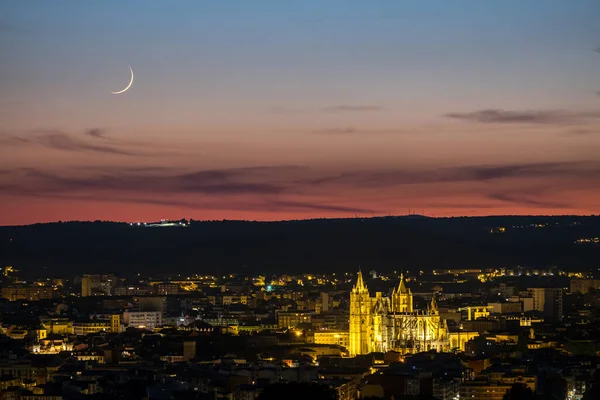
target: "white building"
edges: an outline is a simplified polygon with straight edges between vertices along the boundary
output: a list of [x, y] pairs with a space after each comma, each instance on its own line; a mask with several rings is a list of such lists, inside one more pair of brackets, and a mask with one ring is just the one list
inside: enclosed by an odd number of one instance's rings
[[162, 312], [158, 311], [128, 311], [123, 313], [123, 322], [130, 327], [141, 328], [151, 330], [162, 325]]

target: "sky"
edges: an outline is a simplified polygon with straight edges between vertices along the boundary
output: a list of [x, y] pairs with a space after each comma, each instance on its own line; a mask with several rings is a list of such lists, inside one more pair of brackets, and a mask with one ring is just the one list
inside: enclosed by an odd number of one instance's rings
[[[417, 213], [432, 216], [461, 216], [515, 214], [600, 214], [600, 3], [596, 0], [401, 0], [284, 0], [129, 1], [3, 0], [0, 13], [0, 225], [75, 220], [154, 221], [163, 218], [275, 220], [332, 217], [379, 216]], [[129, 84], [129, 65], [135, 72], [134, 84], [126, 93], [111, 95]]]

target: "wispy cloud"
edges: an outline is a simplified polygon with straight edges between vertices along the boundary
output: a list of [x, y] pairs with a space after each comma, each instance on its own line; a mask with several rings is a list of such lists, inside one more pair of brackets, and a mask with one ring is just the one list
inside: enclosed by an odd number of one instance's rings
[[509, 124], [513, 123], [532, 124], [573, 124], [592, 119], [600, 119], [600, 111], [588, 111], [578, 112], [572, 111], [550, 110], [515, 111], [495, 109], [488, 109], [471, 112], [461, 113], [459, 112], [447, 113], [445, 117], [473, 122], [484, 123], [505, 123]]
[[558, 162], [550, 163], [514, 164], [504, 165], [478, 165], [443, 168], [432, 170], [393, 170], [359, 171], [348, 172], [337, 175], [323, 177], [311, 180], [307, 183], [314, 185], [337, 185], [367, 187], [384, 187], [392, 185], [405, 185], [435, 183], [462, 182], [481, 182], [509, 178], [555, 177], [564, 176], [592, 176], [600, 178], [600, 164], [574, 163], [567, 163]]
[[36, 143], [49, 148], [60, 150], [78, 152], [89, 152], [108, 153], [121, 155], [134, 156], [138, 155], [138, 154], [112, 146], [91, 144], [76, 138], [66, 133], [59, 131], [45, 131], [31, 138], [32, 142]]
[[[557, 200], [557, 185], [566, 190], [582, 190], [600, 180], [600, 162], [549, 162], [547, 163], [453, 166], [444, 168], [386, 169], [358, 170], [337, 174], [317, 169], [294, 165], [254, 166], [235, 168], [187, 170], [157, 166], [143, 166], [70, 168], [60, 171], [52, 171], [37, 169], [17, 169], [0, 171], [0, 195], [89, 201], [120, 202], [161, 205], [194, 209], [213, 209], [268, 212], [292, 211], [305, 212], [317, 211], [347, 213], [380, 213], [379, 206], [370, 208], [370, 204], [381, 204], [381, 208], [396, 204], [408, 204], [418, 197], [421, 204], [424, 195], [433, 204], [445, 199], [453, 204], [452, 209], [473, 209], [489, 207], [502, 207], [500, 202], [518, 204], [529, 207], [548, 208], [568, 207], [567, 202]], [[348, 197], [348, 193], [362, 193], [362, 200], [352, 196]]]
[[600, 180], [600, 163], [594, 162], [569, 163], [563, 162], [546, 163], [460, 166], [434, 169], [391, 169], [359, 170], [337, 174], [330, 174], [305, 167], [290, 165], [220, 169], [210, 169], [184, 172], [169, 168], [153, 167], [113, 167], [94, 169], [72, 169], [66, 173], [51, 172], [34, 169], [18, 169], [2, 176], [15, 178], [4, 183], [19, 183], [24, 193], [48, 193], [90, 191], [100, 193], [113, 192], [154, 194], [159, 195], [168, 194], [222, 196], [251, 195], [259, 197], [285, 195], [309, 195], [336, 192], [340, 189], [390, 189], [398, 186], [455, 183], [470, 183], [501, 182], [515, 180], [540, 179]]
[[375, 105], [334, 105], [332, 106], [324, 107], [321, 111], [328, 113], [351, 112], [365, 112], [380, 111], [385, 109], [381, 106]]
[[[375, 211], [364, 208], [341, 205], [326, 201], [308, 200], [302, 196], [297, 196], [290, 187], [289, 175], [305, 170], [302, 166], [277, 166], [203, 170], [185, 173], [173, 173], [172, 171], [156, 169], [157, 172], [150, 172], [152, 168], [141, 169], [132, 171], [124, 170], [119, 172], [111, 170], [102, 173], [74, 176], [67, 174], [51, 173], [34, 169], [17, 169], [10, 175], [15, 179], [5, 185], [0, 185], [0, 193], [12, 195], [85, 201], [99, 201], [155, 204], [182, 207], [193, 209], [199, 208], [226, 209], [261, 211], [312, 211], [317, 210], [348, 213], [363, 213]], [[294, 198], [289, 198], [288, 194], [294, 194]]]
[[[5, 145], [28, 146], [39, 146], [61, 151], [78, 152], [103, 153], [129, 156], [137, 156], [141, 154], [116, 144], [98, 144], [89, 142], [77, 136], [58, 130], [37, 130], [19, 135], [15, 134], [6, 134], [0, 135], [0, 143]], [[94, 138], [108, 139], [102, 130], [98, 129], [88, 129], [83, 133], [87, 136]]]
[[23, 193], [40, 193], [73, 192], [82, 190], [104, 192], [108, 191], [157, 193], [191, 193], [215, 195], [256, 194], [276, 194], [284, 192], [286, 187], [281, 176], [288, 174], [301, 167], [289, 166], [275, 166], [273, 167], [256, 167], [204, 170], [184, 173], [178, 172], [174, 173], [168, 169], [163, 170], [159, 168], [119, 169], [121, 170], [109, 169], [90, 174], [66, 174], [52, 173], [35, 169], [20, 169], [13, 172], [23, 184]]
[[350, 213], [371, 213], [377, 211], [371, 209], [355, 207], [348, 207], [344, 206], [327, 204], [293, 201], [275, 201], [270, 203], [271, 207], [282, 208], [293, 210], [295, 209], [300, 210], [309, 210], [328, 211]]
[[27, 138], [14, 135], [6, 134], [0, 134], [0, 144], [7, 146], [14, 145], [23, 145], [30, 144], [31, 140]]
[[[137, 196], [130, 194], [119, 193], [110, 196], [100, 197], [90, 195], [54, 193], [48, 193], [42, 195], [32, 194], [36, 197], [78, 201], [108, 202], [115, 203], [148, 204], [180, 208], [191, 210], [225, 210], [263, 212], [293, 212], [324, 211], [340, 213], [360, 213], [379, 213], [378, 210], [359, 207], [352, 207], [316, 201], [283, 201], [273, 197], [258, 199], [246, 198], [239, 200], [232, 198], [217, 200], [213, 198], [207, 198], [188, 200], [170, 197]], [[6, 186], [7, 190], [14, 189], [16, 185]], [[0, 193], [5, 187], [0, 185]]]
[[548, 197], [542, 198], [538, 195], [532, 195], [531, 193], [516, 191], [505, 193], [492, 193], [487, 196], [491, 199], [504, 202], [513, 203], [519, 205], [531, 206], [539, 208], [567, 208], [573, 205], [563, 202], [548, 200]]
[[367, 128], [347, 127], [333, 127], [329, 128], [316, 129], [311, 132], [318, 134], [331, 135], [338, 135], [361, 134], [367, 135], [388, 134], [405, 134], [414, 133], [416, 130], [402, 129], [371, 129]]
[[89, 136], [94, 138], [107, 139], [105, 135], [105, 131], [101, 129], [93, 128], [94, 129], [89, 129], [85, 131], [85, 135]]

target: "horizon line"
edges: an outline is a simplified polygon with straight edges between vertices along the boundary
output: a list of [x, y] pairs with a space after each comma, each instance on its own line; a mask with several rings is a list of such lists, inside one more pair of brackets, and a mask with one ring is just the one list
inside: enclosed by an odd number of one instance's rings
[[[429, 216], [422, 214], [405, 214], [401, 215], [373, 216], [363, 217], [359, 216], [351, 217], [341, 217], [337, 218], [333, 217], [309, 218], [295, 219], [267, 220], [233, 219], [212, 219], [200, 220], [191, 218], [169, 219], [162, 219], [147, 221], [145, 223], [154, 223], [164, 221], [180, 221], [185, 220], [200, 223], [233, 222], [258, 223], [274, 223], [297, 222], [303, 222], [323, 220], [353, 220], [366, 219], [370, 220], [379, 219], [407, 218], [436, 219], [471, 219], [494, 218], [524, 218], [528, 217], [547, 218], [563, 218], [570, 217], [589, 218], [600, 217], [600, 214], [495, 214], [476, 216], [457, 215], [455, 216]], [[0, 228], [23, 227], [54, 224], [81, 223], [102, 223], [125, 224], [133, 224], [142, 223], [145, 221], [128, 221], [106, 220], [56, 220], [58, 221], [36, 222], [27, 224], [11, 225], [0, 225]]]

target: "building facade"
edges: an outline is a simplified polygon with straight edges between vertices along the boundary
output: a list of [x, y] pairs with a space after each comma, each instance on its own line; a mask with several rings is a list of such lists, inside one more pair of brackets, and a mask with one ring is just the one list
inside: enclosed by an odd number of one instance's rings
[[349, 331], [315, 331], [313, 334], [313, 343], [318, 344], [337, 345], [349, 348]]
[[101, 275], [84, 275], [81, 279], [81, 297], [98, 296], [109, 296], [113, 294], [113, 290], [116, 285], [117, 281], [116, 277], [113, 275], [108, 275], [105, 274]]
[[90, 321], [73, 322], [73, 328], [74, 334], [79, 336], [83, 336], [100, 332], [108, 332], [117, 333], [121, 332], [121, 315], [113, 314], [98, 320]]
[[371, 297], [360, 271], [357, 282], [350, 294], [349, 351], [351, 355], [358, 355], [376, 352], [397, 351], [404, 354], [430, 350], [445, 351], [449, 350], [448, 328], [445, 320], [440, 317], [434, 296], [427, 310], [413, 310], [413, 296], [411, 290], [406, 287], [402, 275], [398, 288], [393, 290], [391, 297], [384, 297], [381, 292], [377, 292], [375, 297]]
[[596, 290], [600, 289], [600, 280], [596, 279], [572, 279], [570, 282], [570, 293], [574, 293], [578, 292], [582, 294], [586, 294], [592, 289]]
[[289, 328], [294, 328], [303, 323], [311, 323], [312, 313], [311, 311], [277, 311], [277, 318], [278, 328], [284, 329]]
[[123, 313], [123, 322], [130, 327], [140, 328], [151, 330], [161, 326], [163, 324], [162, 317], [162, 312], [158, 311], [127, 311]]
[[2, 288], [2, 297], [10, 301], [24, 300], [31, 301], [38, 301], [44, 299], [50, 299], [54, 297], [55, 293], [53, 288], [49, 286], [29, 285], [14, 285]]
[[533, 298], [533, 309], [540, 312], [545, 317], [553, 318], [556, 321], [561, 321], [563, 317], [563, 290], [560, 288], [529, 288]]

